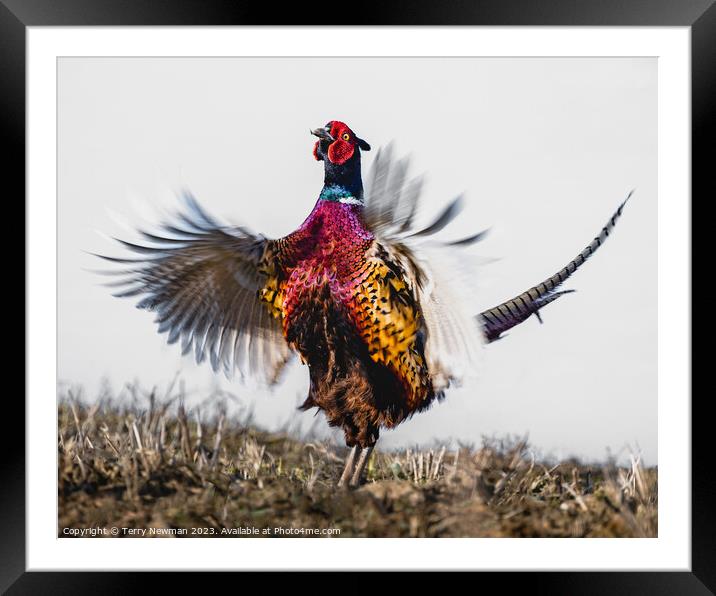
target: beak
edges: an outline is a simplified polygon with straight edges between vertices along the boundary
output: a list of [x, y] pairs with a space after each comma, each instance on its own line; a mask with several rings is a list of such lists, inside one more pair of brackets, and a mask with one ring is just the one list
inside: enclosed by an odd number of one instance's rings
[[335, 140], [331, 135], [327, 129], [323, 128], [318, 128], [309, 131], [311, 134], [317, 137], [322, 140], [331, 141]]

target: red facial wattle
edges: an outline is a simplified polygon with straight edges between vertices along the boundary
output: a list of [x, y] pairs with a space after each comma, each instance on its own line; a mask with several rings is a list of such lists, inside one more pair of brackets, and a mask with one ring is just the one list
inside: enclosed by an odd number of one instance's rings
[[339, 138], [339, 139], [335, 141], [329, 146], [327, 154], [330, 161], [335, 164], [342, 165], [351, 158], [355, 150], [354, 146], [350, 143]]

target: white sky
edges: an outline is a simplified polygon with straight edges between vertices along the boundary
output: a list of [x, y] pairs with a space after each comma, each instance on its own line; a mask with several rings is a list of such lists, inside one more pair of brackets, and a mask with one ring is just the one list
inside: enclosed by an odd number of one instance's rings
[[[467, 207], [452, 229], [456, 237], [490, 226], [493, 231], [478, 251], [500, 260], [478, 271], [483, 291], [473, 299], [479, 308], [488, 308], [528, 288], [559, 269], [594, 237], [630, 189], [637, 190], [609, 242], [566, 285], [579, 290], [543, 310], [544, 326], [531, 319], [485, 350], [480, 379], [448, 394], [446, 400], [391, 431], [383, 431], [380, 446], [390, 448], [453, 438], [478, 443], [482, 435], [529, 434], [530, 441], [545, 453], [599, 459], [628, 445], [640, 447], [647, 463], [657, 463], [656, 59], [649, 58], [426, 58], [287, 58], [148, 59], [64, 58], [59, 60], [58, 269], [58, 367], [60, 384], [83, 385], [88, 396], [95, 395], [104, 377], [116, 391], [129, 381], [164, 388], [178, 371], [197, 402], [215, 385], [232, 390], [266, 428], [315, 422], [312, 414], [294, 410], [307, 391], [307, 369], [296, 364], [283, 384], [272, 392], [254, 391], [214, 375], [207, 364], [198, 367], [156, 333], [152, 314], [134, 309], [132, 301], [113, 298], [99, 277], [85, 270], [104, 266], [82, 251], [121, 254], [103, 234], [125, 237], [130, 233], [117, 222], [141, 223], [156, 205], [172, 205], [172, 191], [187, 186], [209, 212], [276, 238], [299, 226], [313, 205], [322, 184], [322, 165], [314, 161], [309, 130], [332, 119], [344, 120], [376, 149], [394, 139], [399, 153], [411, 153], [414, 174], [426, 173], [425, 218], [460, 192], [465, 192]], [[364, 172], [375, 153], [364, 154]]]

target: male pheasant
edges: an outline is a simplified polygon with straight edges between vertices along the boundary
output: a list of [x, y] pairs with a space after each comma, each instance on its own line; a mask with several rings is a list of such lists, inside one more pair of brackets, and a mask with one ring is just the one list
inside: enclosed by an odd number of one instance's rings
[[155, 311], [160, 332], [167, 332], [169, 343], [181, 341], [183, 354], [193, 350], [199, 363], [207, 357], [215, 370], [223, 369], [228, 376], [236, 367], [244, 376], [257, 376], [269, 384], [277, 383], [283, 369], [295, 351], [310, 370], [310, 388], [302, 409], [320, 408], [331, 426], [341, 427], [350, 450], [339, 485], [357, 486], [382, 427], [391, 429], [442, 396], [446, 388], [469, 373], [482, 343], [491, 342], [568, 291], [557, 289], [607, 238], [624, 208], [624, 201], [599, 234], [580, 254], [552, 277], [511, 299], [474, 317], [457, 298], [446, 270], [429, 255], [460, 255], [460, 249], [481, 239], [483, 233], [445, 244], [433, 238], [459, 213], [460, 199], [451, 202], [430, 226], [417, 230], [413, 227], [421, 181], [406, 179], [406, 162], [393, 163], [388, 152], [376, 157], [371, 184], [365, 194], [361, 174], [361, 152], [371, 148], [341, 121], [333, 121], [311, 133], [318, 137], [313, 150], [314, 158], [325, 163], [324, 185], [310, 214], [296, 231], [273, 241], [242, 228], [221, 226], [201, 208], [190, 194], [184, 194], [186, 212], [177, 214], [177, 220], [161, 225], [166, 236], [142, 232], [146, 246], [119, 241], [141, 257], [133, 259], [103, 257], [125, 265], [117, 296], [143, 296], [137, 307]]

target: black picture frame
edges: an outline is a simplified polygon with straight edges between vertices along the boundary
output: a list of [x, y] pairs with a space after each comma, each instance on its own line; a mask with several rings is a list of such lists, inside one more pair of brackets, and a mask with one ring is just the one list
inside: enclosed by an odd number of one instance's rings
[[[434, 0], [413, 0], [407, 3], [368, 0], [353, 4], [353, 25], [605, 26], [682, 26], [691, 28], [692, 54], [692, 193], [702, 195], [703, 202], [714, 196], [712, 166], [706, 146], [714, 137], [712, 106], [716, 105], [716, 8], [712, 0], [492, 0], [439, 3]], [[230, 25], [336, 25], [336, 17], [328, 3], [287, 3], [278, 10], [272, 4], [233, 0], [0, 0], [0, 122], [5, 149], [3, 163], [6, 207], [19, 205], [25, 189], [25, 45], [27, 26]], [[716, 593], [716, 515], [714, 511], [716, 483], [709, 467], [712, 451], [709, 447], [711, 417], [707, 414], [704, 393], [692, 400], [692, 572], [559, 572], [499, 574], [501, 589], [574, 594], [711, 594]], [[0, 589], [8, 594], [123, 593], [152, 589], [156, 581], [167, 591], [175, 581], [187, 590], [194, 581], [203, 586], [215, 585], [216, 576], [196, 575], [116, 573], [25, 572], [25, 453], [16, 446], [23, 445], [25, 410], [16, 393], [4, 397], [3, 419], [21, 435], [5, 448], [0, 459], [2, 485], [0, 489]]]

